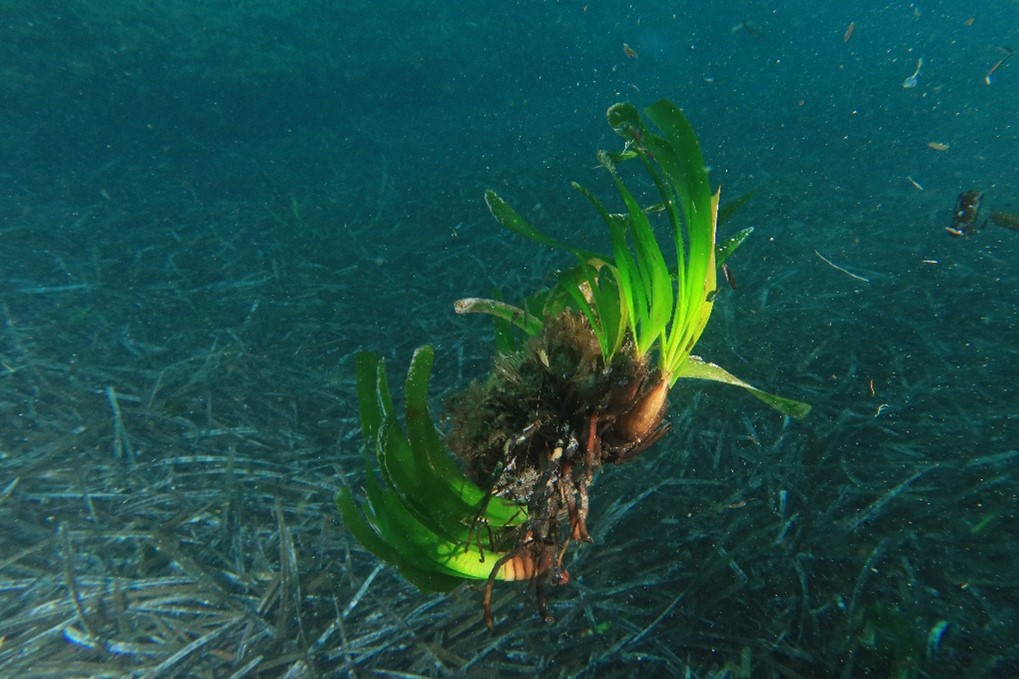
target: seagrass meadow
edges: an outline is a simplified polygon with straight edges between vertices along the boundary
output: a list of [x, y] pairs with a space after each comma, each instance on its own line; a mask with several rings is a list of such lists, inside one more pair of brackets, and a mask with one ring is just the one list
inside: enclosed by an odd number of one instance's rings
[[[930, 50], [918, 87], [942, 77], [923, 104], [898, 115], [916, 57], [898, 59], [858, 109], [849, 89], [832, 87], [832, 109], [766, 99], [767, 90], [721, 89], [745, 66], [721, 55], [759, 50], [788, 61], [823, 18], [811, 4], [787, 26], [743, 3], [719, 3], [725, 17], [682, 32], [700, 51], [669, 52], [671, 19], [649, 6], [624, 16], [544, 4], [518, 26], [478, 8], [466, 18], [410, 1], [381, 15], [311, 1], [254, 3], [158, 3], [130, 15], [84, 3], [16, 3], [2, 12], [5, 27], [0, 221], [0, 676], [277, 677], [893, 677], [1019, 676], [1019, 389], [1019, 235], [992, 225], [962, 240], [944, 234], [957, 193], [980, 186], [997, 212], [1018, 212], [1016, 180], [1001, 161], [1016, 149], [1015, 133], [995, 127], [1011, 61], [981, 82], [999, 52], [972, 45], [975, 90], [958, 89], [970, 61]], [[534, 225], [589, 250], [607, 250], [604, 224], [570, 180], [589, 186], [615, 211], [613, 185], [596, 166], [596, 150], [619, 151], [622, 142], [604, 126], [605, 108], [626, 98], [645, 106], [663, 95], [676, 101], [693, 123], [722, 201], [755, 192], [719, 231], [719, 241], [750, 225], [756, 229], [728, 262], [735, 287], [720, 282], [711, 318], [695, 350], [759, 387], [812, 405], [807, 418], [790, 419], [736, 388], [681, 379], [670, 393], [669, 434], [634, 459], [594, 474], [587, 517], [592, 541], [564, 552], [571, 582], [547, 591], [548, 623], [536, 614], [533, 582], [499, 582], [491, 591], [492, 631], [485, 625], [483, 578], [441, 593], [423, 593], [354, 538], [335, 508], [338, 493], [363, 497], [366, 474], [356, 379], [360, 350], [384, 357], [397, 402], [416, 346], [435, 347], [428, 403], [442, 433], [451, 431], [449, 399], [493, 368], [491, 319], [454, 313], [454, 300], [499, 292], [515, 304], [576, 260], [508, 233], [488, 214], [484, 190], [493, 189]], [[574, 55], [595, 80], [582, 92], [536, 67], [548, 50], [592, 29], [590, 22], [623, 35], [631, 52], [578, 41]], [[965, 19], [944, 11], [886, 21], [893, 48], [911, 31], [964, 31]], [[857, 15], [853, 39], [825, 24], [849, 71], [866, 63], [867, 24]], [[475, 110], [454, 73], [466, 58], [500, 104]], [[520, 76], [493, 47], [502, 31], [520, 30]], [[371, 38], [417, 22], [429, 30], [387, 48]], [[952, 105], [968, 128], [941, 127], [940, 107]], [[343, 59], [330, 51], [345, 29], [355, 34]], [[909, 131], [889, 128], [880, 110], [908, 119]], [[287, 73], [309, 69], [309, 82], [288, 84]], [[697, 75], [666, 80], [679, 62]], [[450, 50], [458, 57], [431, 67], [427, 59]], [[952, 149], [932, 150], [933, 133]]]
[[[319, 203], [301, 222], [270, 194], [259, 204], [196, 201], [186, 190], [135, 186], [147, 206], [143, 217], [113, 205], [4, 207], [3, 415], [3, 539], [0, 664], [5, 672], [44, 676], [115, 674], [328, 676], [395, 672], [428, 676], [470, 671], [495, 676], [549, 672], [581, 676], [623, 676], [637, 667], [709, 677], [754, 670], [771, 676], [807, 676], [840, 668], [947, 667], [992, 674], [1018, 660], [999, 644], [1014, 637], [1015, 450], [1015, 397], [1002, 394], [998, 380], [1018, 357], [994, 340], [995, 323], [1011, 323], [1008, 303], [990, 299], [986, 324], [963, 324], [981, 277], [976, 262], [954, 267], [952, 293], [928, 296], [929, 277], [947, 275], [919, 263], [899, 272], [867, 271], [869, 284], [838, 274], [801, 247], [744, 267], [743, 283], [720, 300], [707, 345], [733, 362], [751, 355], [758, 383], [794, 385], [816, 408], [804, 423], [790, 423], [739, 394], [681, 389], [671, 414], [673, 434], [647, 457], [599, 478], [592, 501], [595, 543], [576, 551], [578, 579], [550, 599], [556, 622], [550, 627], [533, 616], [526, 583], [497, 588], [494, 607], [505, 620], [493, 635], [481, 623], [477, 590], [425, 597], [351, 540], [331, 508], [343, 478], [357, 485], [362, 466], [352, 378], [352, 353], [361, 343], [390, 347], [395, 366], [409, 358], [408, 342], [393, 342], [392, 326], [415, 328], [438, 346], [435, 399], [487, 362], [486, 343], [468, 340], [478, 321], [454, 317], [446, 299], [486, 284], [483, 257], [527, 258], [479, 212], [467, 246], [412, 240], [381, 255], [367, 244], [378, 230], [397, 228], [395, 188], [380, 163], [349, 191], [377, 206], [374, 217], [346, 221], [344, 251], [321, 255], [342, 217], [339, 204]], [[342, 308], [356, 291], [360, 310], [388, 308], [387, 318]], [[920, 299], [937, 317], [902, 317]], [[439, 220], [443, 204], [419, 206], [422, 214]], [[463, 273], [453, 286], [442, 274], [451, 268]], [[511, 188], [522, 196], [541, 189], [523, 184]]]

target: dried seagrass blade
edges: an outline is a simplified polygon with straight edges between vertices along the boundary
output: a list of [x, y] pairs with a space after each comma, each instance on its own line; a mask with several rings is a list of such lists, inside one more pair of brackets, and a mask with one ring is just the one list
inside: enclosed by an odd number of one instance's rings
[[[357, 360], [358, 395], [363, 432], [366, 438], [366, 502], [358, 504], [347, 489], [336, 498], [339, 511], [352, 534], [369, 550], [394, 565], [413, 583], [425, 591], [448, 591], [462, 579], [488, 579], [495, 563], [505, 554], [482, 547], [490, 534], [498, 536], [526, 520], [526, 508], [489, 495], [468, 479], [451, 458], [433, 424], [427, 405], [427, 391], [433, 358], [430, 346], [415, 351], [404, 388], [406, 434], [396, 418], [383, 361], [375, 354], [361, 353]], [[373, 452], [383, 473], [382, 482], [376, 477], [371, 460]]]
[[691, 355], [681, 369], [679, 375], [679, 379], [696, 379], [713, 381], [740, 387], [748, 391], [754, 396], [763, 402], [782, 413], [798, 419], [804, 418], [811, 411], [811, 406], [805, 403], [776, 395], [763, 391], [736, 377], [716, 364], [705, 361], [697, 356]]

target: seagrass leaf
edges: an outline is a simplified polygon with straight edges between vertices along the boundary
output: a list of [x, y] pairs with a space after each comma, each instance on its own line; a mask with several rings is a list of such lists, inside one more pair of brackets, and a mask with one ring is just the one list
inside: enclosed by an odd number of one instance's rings
[[716, 245], [716, 267], [720, 267], [734, 252], [753, 231], [753, 227], [749, 227], [742, 230], [722, 243]]
[[457, 314], [479, 313], [486, 314], [509, 323], [525, 332], [529, 336], [539, 335], [543, 327], [543, 322], [540, 317], [516, 306], [495, 299], [477, 298], [462, 298], [454, 302], [454, 309]]
[[[425, 591], [447, 591], [464, 578], [485, 579], [503, 553], [491, 552], [483, 546], [483, 532], [498, 540], [527, 517], [525, 508], [496, 497], [491, 497], [470, 481], [453, 461], [431, 419], [427, 405], [427, 392], [434, 355], [430, 347], [423, 347], [414, 354], [405, 384], [405, 434], [397, 419], [383, 361], [376, 355], [365, 352], [357, 357], [358, 397], [366, 443], [365, 503], [358, 504], [347, 489], [335, 498], [342, 518], [353, 536], [377, 556], [396, 566], [407, 579]], [[376, 457], [384, 476], [377, 479], [371, 460]]]
[[680, 379], [698, 379], [719, 382], [740, 387], [748, 391], [754, 396], [771, 407], [785, 414], [798, 419], [804, 418], [811, 411], [811, 405], [802, 402], [765, 392], [736, 377], [718, 365], [705, 361], [698, 356], [690, 355], [681, 368], [678, 375]]
[[[626, 236], [626, 218], [621, 216], [609, 213], [599, 199], [591, 191], [575, 182], [571, 185], [583, 194], [601, 215], [610, 231], [613, 253], [613, 265], [624, 317], [631, 331], [635, 333], [642, 309], [646, 309], [646, 298], [644, 286], [640, 282], [636, 262], [629, 248]], [[607, 364], [611, 361], [612, 355], [603, 355]]]
[[545, 234], [534, 227], [492, 190], [486, 190], [484, 196], [487, 205], [494, 218], [505, 228], [526, 238], [547, 246], [572, 252], [572, 248]]
[[[399, 497], [400, 503], [430, 530], [453, 542], [467, 542], [475, 521], [479, 518], [484, 508], [485, 493], [468, 480], [452, 461], [434, 430], [430, 420], [423, 422], [428, 415], [425, 406], [428, 374], [431, 366], [431, 349], [424, 348], [416, 352], [409, 371], [405, 391], [405, 400], [409, 406], [407, 423], [413, 438], [407, 436], [400, 426], [394, 411], [386, 380], [384, 362], [380, 361], [377, 385], [382, 420], [377, 438], [377, 456], [388, 488]], [[518, 514], [515, 507], [511, 509], [495, 498], [488, 505], [497, 520]], [[502, 528], [505, 523], [497, 523], [496, 528]]]
[[561, 273], [559, 279], [559, 286], [569, 296], [573, 306], [584, 314], [597, 340], [606, 363], [611, 362], [612, 357], [618, 352], [626, 336], [627, 324], [626, 312], [621, 301], [621, 293], [617, 282], [618, 274], [616, 267], [596, 259], [578, 265]]
[[[472, 543], [462, 543], [451, 541], [438, 534], [412, 514], [393, 490], [380, 485], [372, 474], [366, 477], [366, 490], [370, 511], [365, 512], [364, 516], [371, 527], [397, 554], [397, 560], [392, 563], [402, 570], [409, 569], [416, 571], [433, 571], [438, 575], [454, 576], [458, 578], [482, 578], [488, 576], [491, 566], [485, 569], [483, 565], [489, 557], [496, 559], [503, 555], [499, 553], [483, 553]], [[436, 578], [436, 585], [454, 584], [447, 578]]]
[[428, 504], [427, 513], [443, 523], [451, 521], [470, 527], [484, 509], [489, 525], [497, 529], [522, 520], [523, 513], [520, 506], [498, 497], [486, 497], [486, 493], [466, 476], [453, 460], [434, 425], [427, 404], [427, 394], [435, 351], [429, 346], [423, 346], [415, 350], [405, 384], [405, 418], [410, 446], [423, 495], [418, 500]]
[[[639, 315], [634, 334], [639, 357], [646, 354], [664, 331], [672, 314], [674, 300], [672, 279], [662, 252], [646, 215], [630, 192], [613, 171], [613, 179], [627, 209], [629, 231], [632, 237], [634, 252], [634, 286], [643, 290], [643, 302], [636, 311]], [[618, 260], [620, 253], [614, 252]]]
[[546, 246], [567, 251], [573, 254], [582, 260], [599, 256], [594, 253], [570, 246], [542, 232], [533, 226], [491, 189], [485, 191], [485, 200], [493, 217], [505, 228], [524, 237]]
[[376, 379], [380, 357], [372, 352], [363, 351], [356, 354], [356, 373], [357, 395], [358, 400], [363, 439], [366, 443], [375, 441], [381, 420], [381, 414], [379, 410], [376, 386]]
[[404, 577], [423, 592], [446, 592], [463, 582], [462, 578], [415, 566], [416, 560], [405, 559], [399, 551], [392, 547], [385, 537], [380, 536], [365, 518], [349, 490], [344, 488], [336, 497], [336, 503], [344, 524], [355, 538], [367, 549], [381, 559], [395, 566]]
[[728, 222], [737, 211], [739, 210], [759, 192], [755, 189], [747, 192], [739, 196], [720, 205], [718, 213], [718, 225], [722, 225]]

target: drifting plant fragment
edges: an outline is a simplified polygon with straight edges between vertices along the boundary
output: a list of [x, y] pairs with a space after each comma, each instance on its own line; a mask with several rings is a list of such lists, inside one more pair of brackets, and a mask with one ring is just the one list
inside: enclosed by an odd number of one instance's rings
[[[356, 538], [424, 590], [446, 590], [466, 579], [486, 580], [485, 621], [492, 628], [491, 593], [496, 580], [528, 580], [535, 584], [540, 615], [548, 621], [545, 587], [569, 582], [564, 560], [571, 542], [591, 542], [587, 524], [590, 484], [603, 464], [628, 462], [668, 434], [668, 393], [679, 379], [709, 380], [738, 386], [787, 415], [804, 417], [810, 406], [756, 389], [716, 365], [691, 354], [708, 321], [717, 292], [716, 272], [750, 233], [748, 228], [720, 245], [716, 243], [720, 193], [712, 192], [696, 135], [681, 110], [665, 99], [644, 110], [652, 129], [631, 104], [616, 104], [607, 111], [608, 123], [625, 141], [621, 153], [599, 153], [599, 161], [612, 178], [625, 210], [614, 214], [590, 191], [574, 183], [607, 225], [612, 252], [600, 254], [572, 247], [540, 232], [491, 190], [484, 195], [491, 212], [502, 226], [539, 244], [573, 253], [578, 263], [560, 274], [556, 286], [538, 293], [518, 307], [499, 300], [471, 298], [456, 302], [457, 313], [487, 313], [495, 318], [498, 350], [491, 373], [448, 400], [451, 429], [444, 439], [433, 424], [426, 404], [432, 352], [427, 346], [415, 352], [405, 385], [405, 428], [398, 424], [382, 361], [370, 353], [359, 356], [357, 378], [362, 427], [366, 446], [366, 502], [357, 503], [348, 489], [336, 499], [344, 520]], [[618, 176], [619, 165], [635, 160], [643, 168], [659, 201], [644, 207]], [[670, 234], [664, 251], [655, 227]], [[383, 481], [372, 471], [371, 457], [377, 458]]]

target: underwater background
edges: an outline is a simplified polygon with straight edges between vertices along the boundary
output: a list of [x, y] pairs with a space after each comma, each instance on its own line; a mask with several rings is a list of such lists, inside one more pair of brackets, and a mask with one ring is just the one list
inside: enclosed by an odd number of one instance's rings
[[[967, 238], [948, 235], [958, 194], [982, 190], [985, 213], [1019, 214], [1019, 62], [1008, 58], [1019, 39], [1019, 2], [951, 2], [475, 2], [280, 0], [5, 0], [0, 6], [0, 427], [0, 670], [3, 676], [633, 676], [1019, 676], [1019, 389], [1019, 233], [991, 222]], [[434, 405], [489, 370], [493, 348], [487, 320], [454, 315], [451, 301], [501, 287], [509, 300], [531, 293], [569, 260], [500, 230], [482, 202], [483, 190], [494, 188], [540, 228], [587, 247], [604, 247], [598, 216], [569, 183], [612, 190], [594, 155], [620, 146], [603, 115], [618, 100], [645, 106], [665, 96], [680, 105], [695, 127], [722, 200], [756, 192], [725, 229], [756, 228], [730, 263], [736, 288], [723, 290], [697, 352], [765, 389], [812, 403], [808, 419], [792, 423], [735, 389], [682, 386], [672, 398], [672, 434], [631, 464], [603, 470], [592, 490], [593, 543], [571, 553], [572, 583], [551, 592], [552, 625], [538, 619], [526, 583], [496, 586], [496, 632], [483, 628], [479, 586], [425, 596], [355, 542], [338, 519], [332, 498], [365, 474], [352, 368], [358, 349], [378, 350], [400, 376], [416, 346], [435, 345]]]

